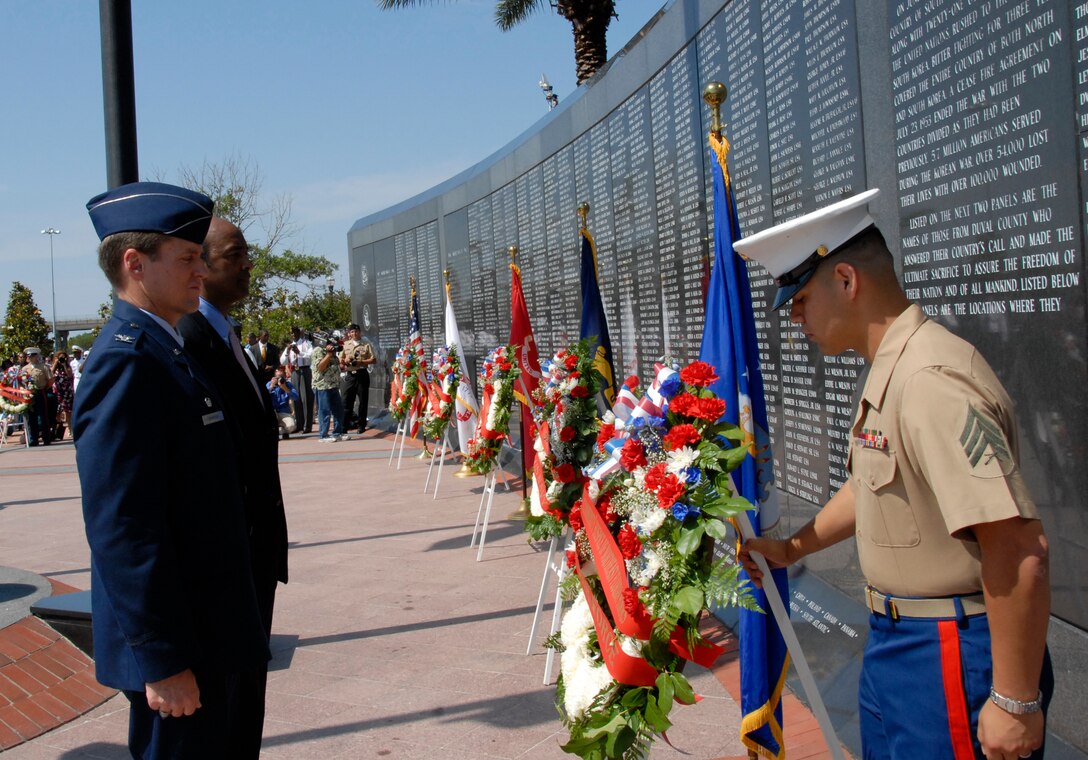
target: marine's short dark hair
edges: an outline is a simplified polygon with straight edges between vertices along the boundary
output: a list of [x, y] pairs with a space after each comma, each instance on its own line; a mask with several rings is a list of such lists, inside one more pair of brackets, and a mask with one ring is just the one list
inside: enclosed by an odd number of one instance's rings
[[98, 248], [98, 263], [111, 285], [115, 287], [120, 286], [120, 276], [122, 257], [125, 250], [132, 248], [142, 252], [152, 258], [157, 257], [161, 246], [168, 236], [155, 232], [127, 231], [113, 234], [102, 240]]
[[889, 273], [894, 277], [894, 260], [883, 235], [876, 225], [872, 225], [866, 230], [862, 232], [850, 246], [828, 259], [833, 263], [844, 262], [850, 264], [860, 271], [872, 276], [885, 275]]

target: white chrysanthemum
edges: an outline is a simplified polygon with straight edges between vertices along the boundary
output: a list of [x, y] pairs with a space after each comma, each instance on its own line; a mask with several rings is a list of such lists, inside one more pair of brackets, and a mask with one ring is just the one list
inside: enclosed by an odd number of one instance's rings
[[606, 667], [590, 648], [590, 635], [593, 630], [592, 616], [584, 596], [579, 594], [569, 611], [564, 615], [560, 631], [561, 640], [565, 648], [561, 656], [561, 670], [563, 675], [565, 690], [564, 708], [569, 718], [575, 720], [581, 718], [599, 693], [612, 684], [613, 680]]
[[655, 500], [643, 499], [634, 500], [629, 518], [629, 522], [633, 524], [637, 532], [641, 535], [650, 535], [660, 528], [668, 515], [667, 510], [661, 509]]
[[616, 418], [613, 412], [610, 410], [606, 411], [602, 417], [602, 423], [607, 425], [608, 424], [614, 425], [616, 421]]
[[595, 479], [591, 479], [588, 486], [588, 490], [589, 496], [592, 501], [596, 502], [600, 492], [600, 483]]
[[652, 547], [645, 545], [640, 556], [626, 562], [633, 586], [649, 586], [665, 564], [662, 558]]
[[687, 469], [695, 465], [698, 455], [698, 451], [690, 447], [686, 446], [669, 452], [666, 461], [666, 471], [681, 477]]
[[632, 473], [633, 484], [636, 489], [643, 490], [645, 487], [645, 483], [646, 469], [642, 467], [637, 467]]

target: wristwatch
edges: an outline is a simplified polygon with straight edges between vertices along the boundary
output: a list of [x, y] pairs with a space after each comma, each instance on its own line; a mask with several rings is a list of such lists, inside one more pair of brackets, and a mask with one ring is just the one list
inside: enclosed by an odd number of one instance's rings
[[1040, 690], [1036, 699], [1031, 701], [1022, 701], [1001, 695], [991, 687], [989, 698], [991, 701], [1003, 710], [1014, 715], [1022, 715], [1040, 712], [1042, 708], [1042, 694]]

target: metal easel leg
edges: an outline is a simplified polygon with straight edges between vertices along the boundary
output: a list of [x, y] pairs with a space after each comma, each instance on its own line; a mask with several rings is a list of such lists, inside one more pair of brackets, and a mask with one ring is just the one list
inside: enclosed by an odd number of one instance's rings
[[491, 484], [491, 488], [488, 494], [487, 502], [487, 506], [482, 526], [476, 561], [481, 561], [484, 547], [486, 540], [486, 535], [492, 507], [496, 488], [496, 481], [493, 477]]
[[550, 540], [546, 563], [542, 579], [541, 584], [526, 651], [526, 655], [530, 655], [543, 605], [544, 597], [547, 586], [548, 579], [553, 571], [552, 565], [558, 541], [558, 537], [553, 536]]
[[485, 501], [488, 493], [492, 485], [494, 474], [492, 473], [485, 478], [484, 484], [473, 533], [470, 543], [470, 548], [475, 545], [478, 531], [483, 513]]

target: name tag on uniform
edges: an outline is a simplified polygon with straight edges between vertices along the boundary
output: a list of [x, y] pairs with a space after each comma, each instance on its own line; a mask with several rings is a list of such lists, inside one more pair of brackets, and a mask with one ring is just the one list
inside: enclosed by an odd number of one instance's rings
[[882, 450], [886, 450], [888, 446], [887, 438], [880, 430], [867, 429], [863, 429], [860, 434], [855, 439], [858, 445], [863, 448]]
[[202, 419], [205, 426], [219, 422], [224, 421], [224, 415], [222, 411], [215, 412], [203, 415]]

